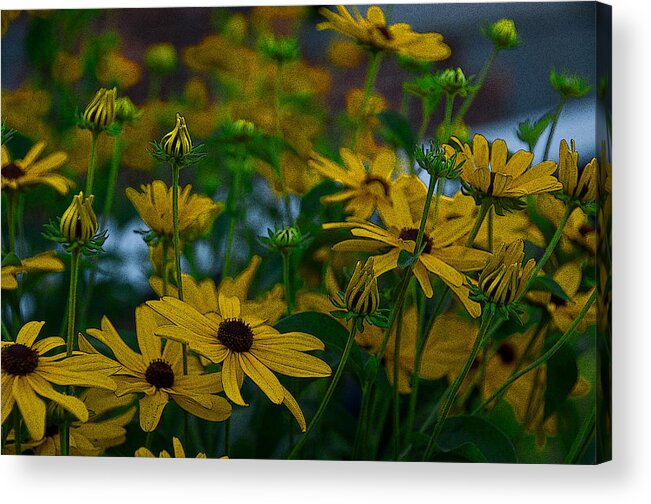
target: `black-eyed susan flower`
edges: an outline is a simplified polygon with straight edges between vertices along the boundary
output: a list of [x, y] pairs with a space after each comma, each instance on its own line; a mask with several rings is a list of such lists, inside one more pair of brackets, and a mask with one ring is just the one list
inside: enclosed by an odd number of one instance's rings
[[[376, 209], [382, 214], [391, 206], [395, 183], [393, 175], [397, 167], [397, 159], [395, 153], [390, 149], [382, 148], [377, 154], [367, 169], [364, 163], [364, 158], [348, 149], [343, 148], [340, 152], [343, 162], [342, 166], [314, 152], [307, 164], [323, 176], [344, 185], [344, 191], [323, 197], [322, 201], [327, 204], [345, 202], [344, 210], [361, 219], [369, 219]], [[422, 184], [419, 179], [412, 179], [413, 184]]]
[[[164, 181], [155, 180], [150, 184], [142, 185], [140, 192], [132, 188], [125, 189], [127, 196], [134, 206], [144, 222], [155, 235], [171, 239], [173, 233], [172, 188], [168, 188]], [[178, 211], [179, 223], [179, 229], [182, 238], [186, 239], [203, 234], [210, 229], [214, 221], [224, 208], [224, 204], [220, 202], [215, 202], [205, 195], [191, 194], [192, 186], [188, 185], [179, 189]]]
[[10, 290], [18, 288], [17, 276], [21, 274], [43, 272], [59, 272], [64, 271], [64, 263], [57, 257], [55, 251], [48, 251], [29, 258], [21, 259], [15, 258], [17, 262], [4, 264], [1, 269], [1, 286], [3, 290]]
[[90, 242], [96, 234], [98, 230], [98, 223], [96, 215], [92, 207], [94, 195], [90, 195], [85, 198], [83, 191], [73, 197], [73, 201], [66, 210], [60, 220], [60, 233], [70, 244], [77, 243], [84, 245]]
[[377, 6], [368, 7], [366, 18], [362, 15], [357, 7], [353, 7], [354, 18], [349, 12], [345, 6], [339, 5], [336, 13], [326, 8], [321, 8], [320, 13], [328, 20], [317, 24], [317, 30], [331, 29], [351, 38], [370, 51], [380, 51], [405, 55], [427, 61], [436, 61], [443, 60], [449, 57], [451, 53], [449, 46], [443, 42], [443, 35], [436, 33], [427, 33], [423, 34], [412, 31], [410, 25], [405, 23], [398, 23], [391, 25], [387, 25], [385, 17], [381, 8]]
[[116, 385], [111, 376], [119, 369], [119, 365], [103, 357], [78, 352], [67, 358], [65, 352], [49, 356], [47, 354], [60, 347], [65, 347], [65, 341], [59, 337], [49, 337], [36, 341], [45, 322], [27, 322], [20, 330], [14, 342], [3, 341], [0, 361], [2, 381], [2, 424], [6, 420], [16, 404], [31, 436], [35, 441], [44, 438], [46, 427], [46, 398], [59, 405], [83, 422], [88, 421], [88, 410], [81, 400], [73, 396], [63, 394], [56, 390], [54, 386], [80, 386], [97, 387], [114, 390]]
[[39, 141], [29, 150], [23, 159], [12, 160], [8, 150], [4, 145], [2, 146], [1, 175], [2, 191], [10, 190], [14, 191], [21, 190], [33, 185], [43, 184], [48, 185], [64, 196], [76, 183], [56, 171], [66, 163], [68, 156], [64, 151], [58, 151], [50, 154], [42, 159], [38, 159], [45, 149], [47, 144], [43, 141]]
[[[177, 437], [173, 437], [172, 441], [173, 445], [173, 457], [167, 450], [163, 450], [159, 453], [158, 458], [186, 458], [186, 454], [181, 442]], [[156, 457], [152, 451], [145, 447], [142, 447], [137, 449], [135, 453], [135, 457], [145, 457], [154, 458]], [[196, 458], [207, 458], [205, 453], [199, 453], [197, 454]]]
[[242, 312], [240, 298], [219, 294], [219, 313], [202, 314], [189, 304], [172, 297], [164, 297], [159, 301], [149, 301], [148, 305], [175, 324], [160, 327], [155, 331], [158, 336], [186, 343], [190, 349], [216, 363], [222, 363], [221, 381], [227, 397], [237, 405], [247, 406], [239, 392], [245, 375], [251, 378], [273, 403], [280, 404], [287, 400], [289, 393], [279, 382], [273, 371], [293, 377], [328, 377], [332, 371], [324, 361], [306, 352], [325, 349], [323, 343], [317, 338], [308, 334], [299, 332], [280, 333], [263, 320], [253, 315], [246, 315]]
[[[122, 367], [115, 376], [117, 388], [115, 392], [118, 396], [135, 393], [145, 394], [139, 401], [139, 411], [140, 425], [143, 431], [148, 432], [155, 430], [166, 406], [172, 400], [189, 413], [203, 419], [211, 421], [224, 421], [231, 415], [231, 406], [225, 399], [217, 394], [222, 391], [220, 374], [202, 374], [195, 372], [184, 374], [182, 345], [176, 341], [164, 342], [154, 334], [163, 321], [147, 306], [142, 305], [136, 308], [136, 333], [140, 354], [136, 353], [125, 343], [107, 317], [102, 318], [100, 329], [88, 329], [88, 334], [107, 346], [111, 350]], [[80, 345], [87, 345], [80, 337]]]
[[511, 312], [517, 315], [517, 303], [525, 293], [532, 275], [535, 268], [535, 259], [529, 259], [523, 266], [524, 254], [524, 241], [520, 238], [508, 244], [502, 243], [494, 254], [489, 258], [479, 276], [478, 285], [470, 287], [473, 292], [472, 299], [492, 304], [500, 308], [507, 317]]
[[115, 87], [109, 90], [105, 88], [100, 88], [86, 108], [83, 115], [82, 127], [90, 130], [95, 133], [101, 132], [107, 129], [113, 122], [115, 118], [116, 102], [116, 97], [117, 91]]
[[[468, 298], [469, 292], [465, 276], [461, 272], [480, 270], [484, 265], [488, 256], [485, 252], [453, 244], [461, 237], [469, 233], [472, 223], [466, 219], [456, 219], [437, 224], [435, 233], [431, 233], [435, 222], [429, 218], [424, 227], [423, 248], [414, 266], [413, 272], [426, 296], [432, 297], [433, 291], [429, 274], [432, 273], [440, 277], [455, 293], [471, 315], [475, 317], [480, 315], [480, 306]], [[376, 252], [374, 263], [375, 274], [379, 276], [398, 267], [399, 260], [402, 250], [413, 255], [420, 226], [420, 219], [414, 220], [410, 212], [407, 200], [404, 196], [395, 199], [391, 211], [382, 216], [387, 229], [360, 219], [350, 218], [345, 222], [323, 224], [324, 229], [350, 228], [353, 237], [336, 244], [332, 249], [338, 251]]]
[[[497, 139], [490, 145], [484, 136], [477, 134], [472, 138], [472, 144], [463, 144], [454, 138], [458, 147], [457, 163], [461, 166], [461, 177], [464, 190], [475, 198], [476, 203], [480, 204], [486, 200], [493, 204], [496, 212], [501, 215], [507, 210], [523, 209], [525, 204], [520, 198], [526, 196], [556, 191], [562, 188], [561, 183], [552, 175], [556, 170], [556, 163], [552, 161], [544, 161], [530, 168], [529, 167], [533, 159], [533, 154], [523, 150], [519, 150], [509, 158], [505, 140]], [[449, 145], [445, 147], [451, 156], [455, 153], [455, 149]]]
[[562, 192], [556, 196], [568, 204], [581, 206], [585, 209], [585, 204], [595, 203], [597, 195], [597, 172], [598, 168], [596, 158], [594, 158], [580, 171], [578, 166], [579, 155], [575, 148], [575, 142], [571, 139], [571, 148], [564, 139], [561, 142], [559, 150], [559, 161], [558, 180], [563, 185]]

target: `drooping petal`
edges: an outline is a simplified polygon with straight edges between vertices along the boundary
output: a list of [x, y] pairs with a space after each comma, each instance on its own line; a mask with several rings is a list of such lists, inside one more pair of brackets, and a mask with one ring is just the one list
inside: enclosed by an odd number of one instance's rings
[[147, 432], [151, 432], [155, 430], [160, 420], [163, 411], [168, 402], [169, 397], [167, 393], [161, 390], [151, 395], [146, 395], [139, 401], [140, 419], [140, 424], [143, 431]]
[[[45, 402], [39, 398], [30, 385], [26, 377], [17, 377], [13, 382], [13, 388], [12, 392], [24, 422], [30, 434], [35, 440], [39, 440], [43, 438], [45, 434], [46, 412]], [[3, 391], [3, 395], [7, 393], [7, 391]]]
[[227, 397], [233, 402], [241, 406], [248, 406], [248, 404], [244, 402], [240, 392], [240, 384], [238, 380], [238, 374], [242, 372], [239, 360], [237, 354], [230, 351], [226, 358], [223, 362], [222, 373], [221, 377], [224, 391]]
[[244, 373], [251, 378], [272, 402], [276, 404], [281, 404], [284, 398], [284, 389], [274, 374], [254, 356], [249, 353], [241, 353], [238, 355], [240, 364]]

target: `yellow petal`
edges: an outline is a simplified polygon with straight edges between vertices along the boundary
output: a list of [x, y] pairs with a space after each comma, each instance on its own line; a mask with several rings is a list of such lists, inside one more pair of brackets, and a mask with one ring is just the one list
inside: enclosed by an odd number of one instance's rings
[[151, 395], [146, 395], [139, 401], [140, 419], [140, 424], [143, 431], [147, 432], [151, 432], [155, 430], [160, 420], [163, 411], [168, 402], [168, 394], [161, 390]]
[[244, 402], [240, 392], [240, 385], [238, 382], [238, 375], [241, 371], [240, 362], [236, 353], [230, 351], [223, 363], [222, 372], [222, 381], [224, 392], [231, 401], [241, 406], [248, 406], [248, 404]]
[[245, 374], [249, 376], [268, 397], [274, 404], [281, 404], [284, 398], [284, 389], [274, 374], [254, 356], [249, 353], [240, 353], [238, 356], [241, 367]]
[[[46, 410], [44, 401], [39, 398], [30, 385], [26, 377], [17, 377], [13, 383], [13, 388], [12, 392], [26, 426], [30, 434], [35, 440], [39, 440], [43, 438], [45, 434], [45, 430]], [[5, 390], [3, 394], [8, 393]]]
[[36, 374], [32, 374], [27, 376], [29, 383], [35, 392], [42, 396], [47, 398], [57, 403], [74, 415], [82, 422], [86, 422], [88, 419], [88, 412], [86, 407], [82, 401], [75, 397], [70, 395], [65, 395], [58, 392], [43, 378]]

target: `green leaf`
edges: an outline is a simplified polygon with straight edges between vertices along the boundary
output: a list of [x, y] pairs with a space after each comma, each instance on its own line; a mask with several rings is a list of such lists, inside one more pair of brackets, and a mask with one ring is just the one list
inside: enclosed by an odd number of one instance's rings
[[[547, 381], [545, 391], [545, 419], [557, 411], [566, 400], [577, 381], [578, 377], [578, 368], [575, 353], [571, 346], [565, 343], [547, 362]], [[556, 334], [557, 338], [547, 338], [545, 344], [546, 350], [556, 342], [560, 334]]]
[[[296, 331], [308, 333], [320, 339], [326, 345], [326, 351], [335, 352], [340, 356], [342, 355], [348, 338], [348, 331], [339, 323], [333, 318], [320, 312], [303, 312], [283, 318], [275, 324], [275, 328], [281, 332], [287, 332]], [[362, 358], [362, 353], [357, 345], [353, 345], [347, 364], [348, 369], [357, 375], [360, 379], [364, 379], [364, 364]]]
[[417, 142], [417, 138], [408, 121], [403, 115], [392, 110], [387, 110], [378, 114], [378, 116], [384, 128], [383, 135], [387, 143], [397, 145], [410, 154], [413, 150], [414, 146]]
[[535, 122], [530, 119], [528, 119], [518, 124], [517, 135], [522, 141], [528, 144], [530, 151], [533, 151], [541, 136], [549, 124], [552, 118], [552, 113], [551, 111]]
[[437, 441], [439, 448], [445, 452], [454, 451], [463, 454], [468, 460], [496, 463], [518, 463], [517, 456], [511, 440], [499, 429], [486, 419], [470, 416], [459, 416], [446, 419]]
[[533, 291], [543, 291], [550, 292], [552, 295], [565, 301], [570, 301], [570, 298], [558, 283], [550, 277], [545, 275], [538, 275], [532, 282], [530, 290]]
[[2, 260], [1, 266], [3, 267], [8, 266], [18, 266], [18, 267], [22, 266], [22, 263], [19, 257], [12, 251], [7, 254]]
[[413, 254], [412, 254], [405, 250], [401, 250], [399, 254], [397, 263], [398, 267], [402, 268], [406, 268], [412, 265], [418, 258]]

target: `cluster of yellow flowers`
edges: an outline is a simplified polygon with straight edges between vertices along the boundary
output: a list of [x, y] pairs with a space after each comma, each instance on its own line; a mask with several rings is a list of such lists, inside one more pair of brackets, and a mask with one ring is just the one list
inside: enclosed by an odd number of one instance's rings
[[[362, 392], [353, 443], [344, 458], [429, 459], [446, 448], [437, 442], [449, 418], [459, 412], [490, 420], [493, 405], [505, 401], [524, 434], [535, 434], [539, 447], [558, 432], [559, 414], [545, 398], [552, 357], [569, 338], [597, 324], [597, 289], [601, 311], [609, 312], [608, 261], [597, 262], [597, 253], [609, 258], [610, 166], [606, 152], [581, 167], [573, 139], [560, 141], [557, 161], [548, 158], [549, 144], [565, 100], [586, 94], [576, 79], [554, 86], [562, 96], [543, 159], [535, 161], [534, 148], [511, 151], [504, 140], [468, 135], [464, 119], [498, 52], [520, 46], [514, 22], [503, 18], [483, 30], [495, 49], [478, 83], [458, 68], [432, 72], [431, 63], [447, 60], [452, 52], [439, 33], [417, 33], [406, 23], [390, 24], [379, 6], [368, 7], [366, 11], [322, 8], [316, 30], [336, 32], [327, 56], [342, 71], [354, 71], [366, 60], [368, 67], [364, 89], [348, 88], [341, 132], [328, 139], [329, 95], [335, 73], [302, 60], [297, 36], [307, 21], [306, 8], [258, 7], [222, 17], [217, 32], [179, 53], [171, 43], [149, 47], [142, 68], [121, 54], [118, 45], [100, 54], [94, 78], [102, 85], [77, 119], [77, 127], [56, 134], [48, 124], [51, 99], [46, 91], [27, 87], [2, 95], [7, 124], [33, 143], [21, 160], [3, 121], [2, 194], [7, 203], [7, 240], [2, 246], [3, 331], [2, 338], [2, 453], [56, 455], [124, 455], [174, 457], [238, 456], [230, 424], [241, 419], [234, 412], [250, 406], [257, 416], [264, 399], [287, 408], [301, 431], [297, 441], [291, 427], [281, 457], [320, 456], [305, 446], [317, 427], [328, 433], [327, 412], [345, 372], [354, 370]], [[112, 208], [129, 200], [147, 229], [141, 232], [151, 260], [139, 268], [149, 279], [150, 295], [131, 306], [127, 318], [107, 309], [88, 317], [83, 297], [90, 299], [106, 263], [103, 246], [120, 229]], [[64, 199], [85, 173], [85, 184], [58, 219], [52, 218], [43, 235], [63, 247], [20, 258], [21, 252], [33, 250], [21, 230], [37, 186], [50, 186]], [[66, 271], [70, 279], [60, 338], [48, 320], [23, 321], [21, 297], [30, 291], [30, 276]], [[419, 128], [410, 126], [408, 114], [391, 123], [392, 104], [374, 89], [383, 60], [393, 57], [417, 76], [403, 85], [404, 95], [421, 98], [424, 116]], [[251, 191], [262, 181], [274, 221], [284, 223], [264, 238], [247, 239], [247, 223], [266, 202]], [[84, 79], [81, 56], [62, 51], [53, 63], [58, 87], [69, 89]], [[160, 90], [181, 63], [193, 72], [180, 95], [164, 101]], [[561, 400], [576, 400], [600, 384], [577, 370]], [[214, 263], [204, 269], [220, 273], [204, 279], [196, 266], [196, 244], [208, 244]], [[123, 92], [147, 75], [150, 97], [136, 106]], [[125, 191], [116, 190], [120, 168], [149, 169], [149, 181], [140, 173]], [[418, 391], [424, 381], [444, 384], [433, 402]], [[440, 98], [445, 109], [428, 148], [430, 122]], [[388, 409], [394, 422], [389, 443], [380, 439]], [[428, 436], [422, 447], [414, 441], [417, 429]], [[259, 431], [275, 420], [260, 414]], [[64, 149], [43, 156], [49, 142]], [[268, 249], [265, 256], [254, 253], [261, 244]], [[181, 174], [194, 182], [181, 186]], [[307, 419], [298, 400], [309, 408]]]

